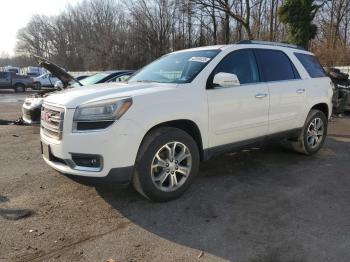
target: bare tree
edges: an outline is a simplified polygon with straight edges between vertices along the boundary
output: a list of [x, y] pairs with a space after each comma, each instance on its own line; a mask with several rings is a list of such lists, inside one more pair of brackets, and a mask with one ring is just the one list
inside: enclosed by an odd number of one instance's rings
[[[22, 64], [31, 61], [22, 58], [32, 54], [40, 55], [52, 60], [70, 70], [103, 70], [115, 68], [138, 68], [166, 53], [180, 49], [205, 45], [233, 43], [243, 39], [257, 39], [275, 41], [284, 41], [287, 26], [281, 23], [277, 15], [279, 8], [286, 0], [85, 0], [74, 6], [69, 6], [58, 15], [50, 17], [36, 14], [25, 27], [18, 32], [16, 53]], [[325, 64], [346, 63], [345, 58], [337, 53], [347, 53], [349, 49], [350, 0], [336, 0], [327, 2], [318, 14], [315, 22], [319, 27], [316, 39], [312, 41], [311, 48], [320, 55]], [[318, 0], [321, 4], [327, 0]], [[1, 61], [8, 61], [6, 57]]]

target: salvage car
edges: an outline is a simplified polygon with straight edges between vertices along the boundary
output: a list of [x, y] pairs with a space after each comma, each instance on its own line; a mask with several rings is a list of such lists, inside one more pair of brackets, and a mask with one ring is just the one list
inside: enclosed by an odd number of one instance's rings
[[0, 72], [0, 88], [3, 89], [7, 89], [12, 88], [16, 92], [25, 92], [26, 88], [31, 88], [33, 85], [33, 81], [31, 77], [23, 75], [16, 74], [15, 72]]
[[37, 57], [38, 63], [41, 66], [58, 76], [58, 78], [63, 84], [61, 89], [55, 89], [43, 90], [35, 94], [33, 94], [26, 98], [22, 106], [22, 118], [25, 124], [35, 124], [40, 123], [41, 107], [42, 107], [43, 99], [49, 95], [55, 92], [62, 90], [69, 85], [70, 81], [74, 81], [78, 83], [80, 82], [73, 77], [62, 68], [47, 60], [43, 58]]
[[330, 68], [327, 70], [329, 76], [334, 84], [335, 90], [334, 88], [333, 103], [333, 110], [334, 114], [342, 114], [347, 111], [350, 111], [350, 84], [349, 75], [341, 72], [339, 69], [334, 68]]
[[72, 76], [62, 68], [49, 61], [42, 58], [37, 58], [39, 65], [45, 68], [49, 71], [56, 75], [62, 84], [58, 88], [54, 89], [44, 90], [32, 95], [25, 99], [24, 103], [22, 107], [22, 118], [24, 123], [31, 124], [36, 124], [40, 123], [40, 117], [42, 104], [45, 97], [54, 93], [65, 89], [68, 87], [73, 87], [89, 85], [93, 84], [102, 83], [109, 80], [119, 76], [119, 77], [132, 75], [134, 71], [130, 70], [109, 71], [96, 74], [92, 76], [87, 77], [80, 80]]
[[111, 84], [103, 84], [99, 86], [78, 87], [51, 95], [44, 99], [40, 134], [43, 158], [47, 164], [61, 173], [100, 183], [132, 184], [140, 194], [154, 201], [168, 201], [178, 198], [187, 190], [198, 172], [199, 163], [218, 153], [264, 141], [271, 138], [278, 138], [289, 143], [295, 150], [306, 155], [312, 155], [319, 151], [326, 139], [328, 122], [332, 111], [332, 97], [333, 91], [331, 82], [313, 54], [297, 46], [280, 43], [245, 41], [234, 45], [212, 46], [178, 51], [164, 56], [140, 70], [125, 83], [115, 84], [119, 88], [111, 88]]

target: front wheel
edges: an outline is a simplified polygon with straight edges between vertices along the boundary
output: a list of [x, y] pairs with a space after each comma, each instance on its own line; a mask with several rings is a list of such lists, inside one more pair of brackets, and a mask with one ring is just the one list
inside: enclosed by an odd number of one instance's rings
[[322, 111], [313, 109], [309, 113], [303, 128], [297, 141], [291, 143], [292, 148], [296, 151], [307, 155], [311, 155], [316, 153], [320, 150], [324, 143], [327, 133], [328, 119]]
[[191, 184], [195, 176], [198, 172], [199, 163], [200, 161], [198, 147], [196, 143], [190, 135], [182, 130], [175, 128], [167, 127], [163, 127], [151, 131], [144, 140], [139, 150], [133, 180], [133, 185], [137, 191], [150, 200], [161, 202], [173, 200], [181, 196]]

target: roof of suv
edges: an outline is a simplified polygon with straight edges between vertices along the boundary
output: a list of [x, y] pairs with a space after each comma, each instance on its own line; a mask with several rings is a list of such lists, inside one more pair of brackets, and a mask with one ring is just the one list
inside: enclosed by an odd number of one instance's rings
[[234, 46], [241, 46], [255, 48], [277, 49], [281, 50], [283, 49], [294, 50], [301, 53], [305, 53], [313, 55], [312, 53], [304, 49], [303, 47], [295, 45], [284, 43], [276, 42], [262, 41], [248, 40], [244, 40], [234, 44], [221, 45], [217, 45], [198, 47], [176, 51], [175, 53], [180, 52], [192, 51], [211, 50], [216, 50], [220, 49], [223, 50], [230, 48]]

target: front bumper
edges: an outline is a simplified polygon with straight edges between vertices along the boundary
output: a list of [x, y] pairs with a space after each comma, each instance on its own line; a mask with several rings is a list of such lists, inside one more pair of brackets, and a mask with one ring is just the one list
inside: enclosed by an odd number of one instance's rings
[[71, 178], [80, 182], [91, 184], [98, 184], [96, 185], [104, 184], [108, 185], [113, 184], [128, 185], [132, 180], [134, 167], [132, 166], [117, 168], [112, 168], [106, 176], [96, 176], [89, 174], [85, 174], [85, 175], [81, 172], [76, 172], [66, 164], [63, 164], [59, 162], [51, 161], [44, 157], [43, 158], [44, 160], [49, 166], [63, 174], [70, 176]]
[[[48, 136], [41, 130], [41, 141], [49, 147], [50, 157], [43, 156], [44, 160], [49, 166], [62, 173], [74, 176], [78, 176], [89, 181], [126, 184], [132, 180], [133, 169], [138, 149], [143, 137], [144, 131], [138, 124], [131, 120], [119, 120], [107, 128], [98, 131], [78, 132], [72, 132], [73, 128], [73, 121], [74, 109], [66, 109], [64, 119], [62, 136], [61, 141]], [[100, 168], [93, 168], [78, 166], [74, 163], [72, 156], [76, 154], [101, 156], [102, 164]]]

